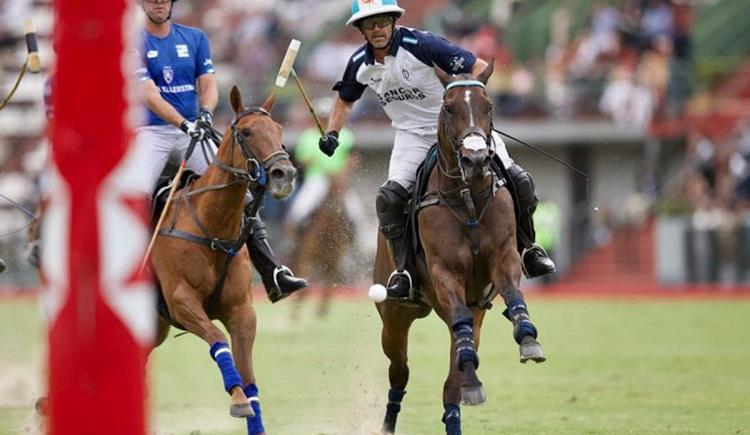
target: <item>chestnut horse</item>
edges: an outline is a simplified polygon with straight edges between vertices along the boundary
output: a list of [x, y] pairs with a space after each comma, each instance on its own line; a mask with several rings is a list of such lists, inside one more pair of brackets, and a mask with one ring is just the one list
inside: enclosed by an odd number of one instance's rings
[[[247, 417], [248, 434], [265, 433], [261, 419], [257, 385], [252, 363], [252, 350], [256, 329], [256, 319], [251, 291], [252, 276], [250, 258], [244, 244], [236, 242], [242, 229], [247, 189], [263, 183], [274, 198], [284, 198], [292, 192], [297, 173], [281, 143], [281, 126], [269, 116], [275, 100], [272, 94], [261, 107], [244, 107], [237, 87], [233, 87], [229, 98], [236, 117], [220, 144], [214, 162], [199, 179], [175, 195], [175, 199], [165, 219], [163, 227], [153, 249], [152, 267], [162, 291], [171, 321], [203, 339], [210, 347], [210, 355], [219, 366], [226, 390], [231, 396], [230, 414], [235, 417]], [[161, 344], [167, 336], [171, 324], [160, 315], [156, 345]], [[234, 257], [228, 264], [226, 278], [221, 288], [214, 290], [228, 256]], [[226, 335], [212, 322], [219, 319], [231, 336], [231, 351]]]
[[[446, 88], [442, 109], [439, 116], [437, 168], [429, 174], [427, 193], [420, 198], [413, 196], [418, 235], [423, 252], [416, 261], [416, 272], [422, 295], [419, 307], [410, 306], [388, 299], [376, 305], [382, 321], [382, 348], [390, 361], [389, 374], [390, 388], [382, 433], [394, 433], [409, 376], [407, 353], [409, 328], [415, 319], [425, 317], [433, 308], [451, 332], [450, 367], [443, 389], [444, 421], [447, 435], [461, 434], [460, 404], [479, 405], [487, 399], [477, 373], [479, 362], [477, 352], [483, 319], [492, 299], [499, 293], [508, 308], [504, 314], [514, 323], [514, 336], [520, 347], [520, 361], [544, 362], [542, 350], [536, 339], [536, 329], [530, 321], [522, 293], [519, 289], [521, 274], [521, 259], [516, 247], [516, 222], [513, 199], [507, 188], [503, 188], [504, 177], [493, 156], [492, 114], [492, 103], [484, 87], [493, 69], [491, 65], [476, 78], [469, 75], [450, 76], [436, 67], [436, 74]], [[378, 240], [378, 250], [374, 272], [374, 282], [384, 285], [395, 266], [382, 233]]]

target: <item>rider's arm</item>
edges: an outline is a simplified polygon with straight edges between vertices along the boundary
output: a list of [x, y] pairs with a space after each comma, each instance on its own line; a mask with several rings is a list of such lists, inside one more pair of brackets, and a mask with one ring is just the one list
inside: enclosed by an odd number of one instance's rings
[[354, 102], [348, 102], [343, 100], [337, 95], [334, 100], [332, 111], [328, 123], [327, 131], [341, 131], [348, 118], [353, 106]]
[[186, 119], [169, 103], [161, 96], [157, 87], [153, 80], [143, 80], [140, 82], [142, 97], [149, 109], [162, 119], [172, 125], [179, 127], [181, 123]]
[[206, 109], [213, 113], [218, 103], [219, 95], [217, 83], [214, 74], [209, 73], [199, 76], [197, 81], [198, 85], [199, 103], [199, 107], [202, 109]]

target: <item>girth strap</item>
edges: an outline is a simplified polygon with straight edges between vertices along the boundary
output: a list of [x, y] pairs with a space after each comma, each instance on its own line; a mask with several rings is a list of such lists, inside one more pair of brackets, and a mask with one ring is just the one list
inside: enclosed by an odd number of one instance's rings
[[[416, 206], [415, 213], [417, 213], [422, 209], [432, 206], [439, 205], [445, 206], [458, 221], [465, 224], [469, 229], [472, 254], [476, 256], [479, 252], [480, 235], [478, 230], [478, 226], [485, 216], [491, 202], [491, 198], [494, 194], [494, 184], [476, 194], [478, 199], [483, 203], [482, 209], [477, 213], [475, 203], [468, 188], [461, 190], [461, 198], [450, 198], [438, 191], [431, 191], [422, 196], [421, 200]], [[463, 218], [456, 210], [463, 207], [467, 209], [468, 219]]]
[[191, 233], [171, 228], [166, 228], [159, 230], [158, 234], [163, 236], [179, 238], [194, 243], [209, 247], [213, 251], [221, 251], [233, 257], [237, 254], [238, 250], [235, 250], [238, 240], [228, 240], [216, 238], [201, 237]]

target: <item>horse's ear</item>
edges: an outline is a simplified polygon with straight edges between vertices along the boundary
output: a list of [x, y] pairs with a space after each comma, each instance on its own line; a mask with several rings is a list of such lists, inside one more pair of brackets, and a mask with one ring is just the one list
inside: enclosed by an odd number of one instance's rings
[[230, 96], [230, 100], [232, 109], [238, 114], [245, 109], [242, 102], [242, 98], [238, 88], [235, 84], [231, 89]]
[[489, 78], [492, 74], [494, 70], [494, 58], [492, 58], [488, 61], [488, 65], [477, 77], [477, 79], [486, 85]]
[[434, 68], [436, 74], [440, 81], [443, 85], [445, 87], [449, 84], [451, 80], [451, 76], [439, 67], [440, 66], [435, 65]]
[[272, 110], [276, 99], [275, 92], [271, 92], [271, 93], [262, 105], [261, 107], [270, 113]]

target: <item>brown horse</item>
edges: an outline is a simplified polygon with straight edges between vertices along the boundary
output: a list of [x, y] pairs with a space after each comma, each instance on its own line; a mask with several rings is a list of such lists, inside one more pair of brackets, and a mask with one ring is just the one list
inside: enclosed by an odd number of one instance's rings
[[[516, 223], [513, 200], [508, 190], [502, 187], [502, 179], [493, 168], [492, 105], [484, 87], [493, 69], [491, 65], [476, 78], [469, 75], [451, 76], [436, 68], [436, 73], [446, 89], [439, 121], [437, 169], [429, 175], [428, 192], [419, 199], [417, 222], [418, 233], [424, 253], [416, 262], [417, 275], [422, 291], [421, 305], [417, 307], [402, 305], [393, 299], [376, 304], [382, 321], [382, 348], [390, 361], [389, 374], [390, 388], [382, 433], [393, 433], [409, 376], [407, 353], [409, 328], [415, 319], [425, 317], [433, 308], [451, 331], [450, 370], [443, 389], [444, 421], [447, 435], [461, 434], [459, 404], [476, 405], [484, 402], [486, 397], [477, 373], [479, 362], [477, 352], [483, 319], [492, 299], [499, 293], [508, 307], [504, 314], [514, 323], [514, 337], [520, 346], [520, 362], [545, 360], [520, 290], [521, 262], [516, 246]], [[374, 272], [374, 283], [385, 284], [395, 265], [382, 233], [378, 240], [378, 249]]]
[[[327, 314], [334, 287], [341, 284], [346, 278], [341, 266], [341, 261], [345, 254], [349, 252], [354, 242], [354, 224], [348, 215], [346, 209], [345, 198], [348, 172], [332, 177], [330, 188], [325, 198], [319, 207], [311, 214], [306, 223], [296, 230], [298, 234], [296, 246], [291, 256], [297, 272], [302, 276], [313, 276], [314, 271], [318, 272], [317, 276], [321, 279], [321, 299], [318, 306], [317, 314], [322, 317]], [[301, 303], [305, 298], [307, 291], [301, 290], [296, 300], [292, 313], [293, 318], [297, 317]]]
[[[256, 320], [251, 291], [252, 280], [249, 255], [245, 246], [233, 253], [232, 246], [240, 246], [236, 240], [241, 231], [247, 189], [266, 179], [268, 191], [276, 198], [285, 198], [293, 189], [297, 173], [281, 143], [281, 127], [269, 115], [275, 101], [272, 94], [261, 107], [244, 108], [238, 88], [233, 87], [230, 98], [236, 117], [220, 144], [214, 162], [198, 180], [175, 195], [175, 200], [164, 221], [171, 233], [158, 237], [153, 249], [152, 266], [161, 288], [171, 321], [206, 341], [210, 348], [210, 354], [220, 368], [225, 389], [231, 396], [230, 414], [235, 417], [247, 417], [248, 434], [264, 433], [252, 360], [252, 351], [256, 328]], [[228, 255], [233, 255], [222, 290], [213, 290]], [[168, 321], [160, 317], [156, 345], [161, 344], [167, 336], [170, 326]], [[212, 322], [215, 318], [225, 326], [231, 337], [231, 350], [225, 334]]]

